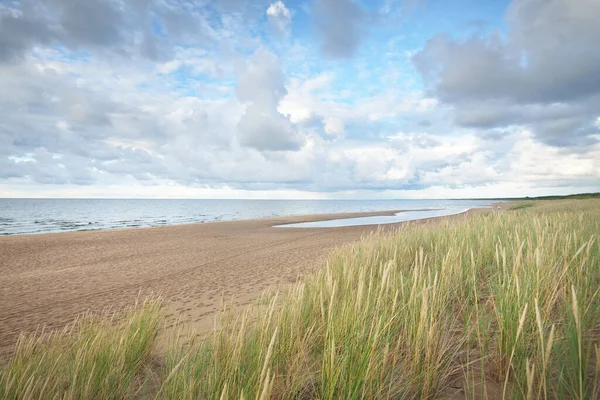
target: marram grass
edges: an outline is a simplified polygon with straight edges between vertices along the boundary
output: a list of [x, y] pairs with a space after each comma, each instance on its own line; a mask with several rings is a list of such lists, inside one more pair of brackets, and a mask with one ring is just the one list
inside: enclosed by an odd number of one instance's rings
[[597, 237], [600, 221], [600, 200], [557, 202], [536, 202], [535, 206], [503, 212], [480, 214], [464, 219], [429, 225], [406, 225], [393, 235], [375, 235], [352, 247], [343, 248], [332, 255], [327, 266], [294, 287], [281, 301], [273, 298], [269, 308], [229, 317], [222, 329], [188, 347], [175, 346], [167, 360], [160, 397], [169, 399], [290, 398], [348, 399], [393, 398], [597, 398], [599, 373], [600, 269]]
[[0, 366], [0, 399], [121, 399], [133, 396], [140, 386], [136, 381], [149, 354], [152, 344], [157, 333], [160, 319], [160, 303], [156, 300], [149, 300], [135, 307], [122, 319], [113, 314], [102, 319], [91, 316], [83, 316], [61, 332], [49, 334], [44, 333], [21, 337], [16, 347], [15, 353], [6, 366]]
[[[331, 256], [327, 265], [280, 295], [268, 295], [253, 308], [241, 313], [229, 312], [224, 315], [221, 329], [184, 345], [177, 336], [171, 337], [171, 349], [164, 357], [162, 375], [151, 396], [162, 399], [430, 399], [434, 398], [503, 399], [589, 399], [600, 398], [600, 252], [597, 236], [600, 231], [600, 200], [536, 201], [532, 207], [476, 214], [470, 217], [433, 224], [406, 224], [395, 233], [374, 235], [353, 246], [341, 248]], [[107, 324], [94, 325], [98, 343], [82, 333], [75, 336], [76, 347], [50, 343], [41, 347], [21, 343], [12, 362], [0, 372], [0, 397], [33, 398], [44, 389], [50, 398], [91, 398], [127, 398], [140, 396], [139, 375], [157, 326], [148, 322], [143, 326], [154, 326], [146, 340], [115, 340], [116, 336], [129, 337], [132, 331]], [[99, 346], [110, 342], [105, 356]], [[67, 370], [56, 367], [67, 359]], [[132, 314], [131, 321], [145, 313]]]

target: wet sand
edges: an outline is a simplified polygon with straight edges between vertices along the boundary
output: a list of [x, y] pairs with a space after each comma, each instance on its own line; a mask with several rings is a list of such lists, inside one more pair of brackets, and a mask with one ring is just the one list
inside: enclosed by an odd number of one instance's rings
[[[358, 240], [363, 236], [377, 230], [378, 226], [361, 226], [338, 228], [272, 228], [273, 225], [329, 219], [365, 216], [393, 215], [396, 211], [289, 217], [144, 228], [0, 237], [0, 357], [6, 357], [13, 349], [20, 332], [32, 332], [44, 324], [48, 329], [62, 328], [83, 312], [101, 312], [109, 308], [117, 310], [133, 305], [138, 298], [157, 293], [166, 299], [167, 319], [171, 324], [178, 316], [200, 328], [210, 328], [223, 298], [237, 305], [247, 304], [258, 297], [267, 288], [296, 281], [301, 275], [324, 263], [329, 252], [337, 246]], [[382, 230], [395, 230], [399, 224], [381, 225]], [[464, 214], [447, 218], [461, 218]]]

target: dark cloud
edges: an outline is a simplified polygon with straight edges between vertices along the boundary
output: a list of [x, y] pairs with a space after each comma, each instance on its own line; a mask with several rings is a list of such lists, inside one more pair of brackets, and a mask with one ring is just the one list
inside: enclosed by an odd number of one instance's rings
[[122, 30], [124, 23], [124, 15], [118, 10], [118, 3], [110, 0], [91, 0], [81, 1], [59, 0], [47, 0], [47, 6], [55, 12], [61, 13], [58, 19], [60, 27], [56, 34], [64, 41], [70, 41], [75, 46], [80, 46], [85, 47], [90, 46], [109, 47], [119, 45], [124, 39], [124, 33]]
[[199, 17], [193, 8], [187, 7], [174, 8], [168, 1], [140, 0], [121, 2], [114, 0], [89, 0], [83, 1], [61, 0], [21, 0], [12, 8], [0, 5], [0, 63], [21, 58], [35, 46], [58, 43], [72, 50], [101, 51], [131, 57], [142, 57], [154, 60], [162, 60], [172, 57], [174, 45], [181, 43], [199, 43], [207, 40], [203, 18]]
[[521, 108], [504, 100], [483, 100], [480, 102], [475, 102], [463, 107], [457, 107], [455, 114], [455, 122], [461, 126], [475, 128], [492, 128], [500, 126], [505, 126], [522, 123], [525, 116]]
[[600, 11], [600, 3], [596, 0], [516, 0], [511, 3], [505, 16], [508, 30], [506, 37], [497, 32], [487, 35], [458, 40], [441, 34], [428, 41], [424, 49], [414, 57], [414, 62], [431, 92], [443, 102], [456, 106], [456, 123], [462, 126], [491, 128], [518, 124], [530, 127], [539, 139], [549, 144], [558, 145], [588, 144], [594, 131], [592, 126], [598, 112], [595, 107], [600, 90], [600, 52], [596, 50], [600, 41], [600, 24], [596, 21]]
[[314, 9], [314, 25], [318, 36], [321, 41], [322, 51], [327, 55], [333, 57], [346, 58], [352, 56], [357, 50], [361, 42], [362, 36], [365, 32], [365, 26], [368, 20], [368, 15], [355, 3], [351, 0], [315, 0]]
[[24, 3], [21, 10], [13, 10], [0, 6], [0, 62], [5, 62], [20, 57], [27, 50], [37, 44], [48, 44], [53, 41], [55, 35], [52, 29], [46, 25], [42, 19], [38, 16], [33, 4]]
[[555, 146], [580, 146], [585, 147], [597, 141], [596, 137], [600, 132], [595, 122], [600, 110], [600, 94], [578, 101], [574, 101], [567, 103], [529, 103], [521, 104], [504, 100], [483, 100], [478, 102], [455, 103], [455, 122], [461, 126], [486, 130], [499, 127], [522, 126], [532, 131], [542, 142]]

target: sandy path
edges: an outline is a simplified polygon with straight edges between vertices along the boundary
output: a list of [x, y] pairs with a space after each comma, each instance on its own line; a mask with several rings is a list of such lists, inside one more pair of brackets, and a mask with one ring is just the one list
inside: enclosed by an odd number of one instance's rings
[[[167, 299], [168, 318], [173, 319], [181, 313], [187, 321], [209, 327], [224, 295], [227, 300], [234, 297], [237, 304], [244, 304], [256, 298], [268, 287], [295, 281], [297, 277], [324, 261], [330, 250], [338, 245], [359, 239], [362, 235], [376, 230], [375, 226], [322, 229], [272, 228], [276, 224], [326, 219], [322, 215], [172, 226], [167, 227], [0, 237], [0, 356], [10, 354], [20, 331], [31, 332], [41, 325], [59, 329], [85, 311], [99, 312], [109, 307], [119, 309], [133, 304], [139, 295], [160, 294]], [[326, 218], [392, 214], [391, 212], [340, 214]]]

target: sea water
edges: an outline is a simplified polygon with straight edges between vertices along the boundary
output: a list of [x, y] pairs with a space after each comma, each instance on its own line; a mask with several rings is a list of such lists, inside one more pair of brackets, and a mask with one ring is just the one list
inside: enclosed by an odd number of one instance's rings
[[[432, 210], [441, 215], [489, 205], [493, 201], [487, 200], [191, 200], [127, 199], [8, 199], [0, 199], [0, 235], [26, 234], [56, 232], [161, 226], [194, 223], [263, 218], [267, 217], [396, 210]], [[402, 213], [395, 217], [367, 217], [357, 222], [373, 224], [399, 222], [389, 218], [403, 218]], [[409, 214], [414, 216], [427, 217], [427, 214]], [[324, 224], [334, 226], [332, 221]], [[356, 224], [356, 220], [348, 224]]]

